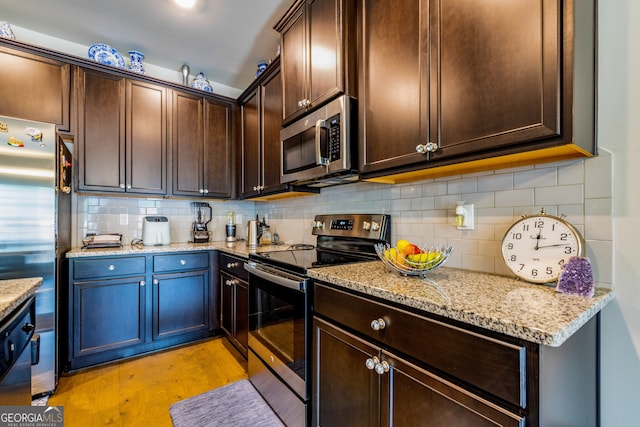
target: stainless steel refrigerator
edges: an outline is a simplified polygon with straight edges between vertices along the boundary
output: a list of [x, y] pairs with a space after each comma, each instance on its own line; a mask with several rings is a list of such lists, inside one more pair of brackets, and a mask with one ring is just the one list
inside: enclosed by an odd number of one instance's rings
[[58, 381], [58, 366], [59, 292], [66, 280], [65, 253], [70, 249], [71, 231], [71, 156], [68, 148], [57, 133], [54, 125], [11, 118], [0, 117], [0, 279], [28, 277], [43, 277], [43, 283], [36, 293], [36, 332], [40, 340], [38, 364], [32, 365], [32, 396], [39, 397], [53, 393]]

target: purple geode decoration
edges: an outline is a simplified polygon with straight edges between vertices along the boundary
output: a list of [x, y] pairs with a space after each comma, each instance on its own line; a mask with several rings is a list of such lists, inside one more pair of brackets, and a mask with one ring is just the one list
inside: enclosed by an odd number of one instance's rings
[[589, 259], [585, 257], [571, 257], [562, 267], [557, 284], [556, 291], [568, 294], [590, 297], [594, 296], [594, 280], [591, 265]]

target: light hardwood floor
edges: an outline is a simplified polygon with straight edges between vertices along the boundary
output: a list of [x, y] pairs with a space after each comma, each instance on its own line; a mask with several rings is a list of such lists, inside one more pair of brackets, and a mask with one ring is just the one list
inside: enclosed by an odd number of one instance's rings
[[172, 426], [169, 410], [171, 404], [237, 380], [247, 378], [246, 362], [224, 337], [219, 337], [194, 344], [122, 362], [89, 369], [73, 374], [61, 377], [55, 394], [50, 397], [48, 406], [64, 406], [65, 427], [99, 426], [103, 425], [129, 427], [134, 426]]

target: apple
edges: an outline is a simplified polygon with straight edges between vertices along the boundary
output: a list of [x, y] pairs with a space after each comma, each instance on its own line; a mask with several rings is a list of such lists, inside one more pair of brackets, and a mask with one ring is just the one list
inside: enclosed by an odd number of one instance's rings
[[422, 252], [420, 248], [417, 245], [410, 243], [404, 247], [404, 255], [407, 256], [421, 254]]

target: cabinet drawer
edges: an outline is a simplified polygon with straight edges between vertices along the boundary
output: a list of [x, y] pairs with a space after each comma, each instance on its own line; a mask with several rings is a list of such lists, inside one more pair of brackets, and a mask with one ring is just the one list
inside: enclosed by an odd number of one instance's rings
[[105, 278], [144, 274], [145, 272], [145, 256], [127, 257], [80, 259], [73, 260], [73, 279]]
[[153, 257], [153, 268], [154, 272], [180, 271], [198, 269], [209, 269], [209, 253], [205, 252], [200, 252], [198, 253], [185, 253], [169, 255], [157, 255]]
[[220, 269], [225, 271], [245, 281], [248, 281], [248, 272], [244, 268], [244, 264], [246, 260], [226, 254], [220, 252]]
[[[383, 347], [403, 353], [441, 371], [520, 407], [526, 408], [526, 360], [527, 352], [525, 346], [495, 339], [450, 325], [397, 308], [316, 283], [314, 295], [315, 312], [325, 316], [369, 338], [381, 343]], [[372, 320], [384, 319], [385, 327], [376, 331], [372, 327]]]

